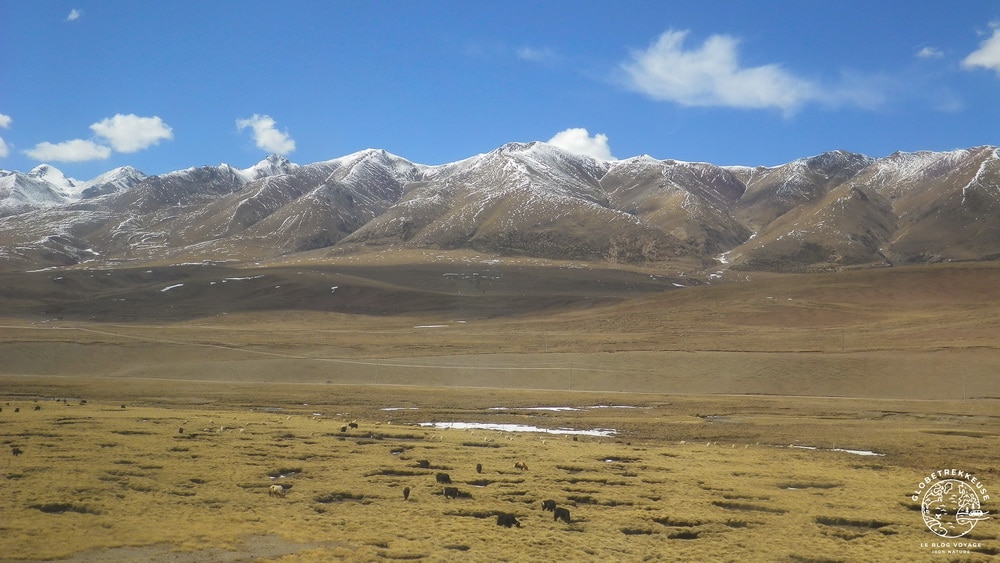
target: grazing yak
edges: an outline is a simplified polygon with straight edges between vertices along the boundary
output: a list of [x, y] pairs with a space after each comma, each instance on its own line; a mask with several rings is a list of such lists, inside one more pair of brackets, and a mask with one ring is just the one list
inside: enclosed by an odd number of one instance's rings
[[16, 447], [11, 447], [11, 452], [13, 456], [18, 456], [22, 454], [23, 452], [20, 448]]
[[358, 429], [359, 426], [357, 422], [353, 422], [353, 421], [348, 424], [348, 426], [352, 429]]
[[440, 484], [451, 484], [452, 482], [450, 475], [446, 473], [440, 472], [436, 474], [436, 482]]
[[454, 499], [459, 496], [459, 491], [457, 487], [444, 487], [443, 494], [446, 499], [449, 498]]
[[556, 508], [556, 502], [553, 500], [542, 500], [542, 510], [547, 511], [554, 512]]
[[342, 433], [346, 433], [348, 429], [349, 428], [345, 425], [340, 427], [340, 432]]
[[403, 492], [403, 496], [404, 500], [407, 500], [410, 494], [410, 488], [408, 487], [404, 487]]
[[511, 528], [513, 526], [520, 528], [521, 524], [516, 518], [514, 514], [506, 513], [499, 513], [497, 516], [497, 520], [496, 522], [498, 526], [503, 526], [507, 528]]
[[417, 461], [417, 467], [426, 469], [431, 467], [430, 466], [430, 461], [425, 459], [422, 459]]
[[520, 470], [528, 470], [528, 468], [527, 464], [522, 461], [518, 461], [514, 463], [514, 468]]
[[268, 491], [269, 496], [274, 497], [285, 497], [287, 492], [286, 488], [279, 484], [271, 484]]
[[554, 507], [554, 520], [562, 520], [567, 524], [571, 523], [570, 513], [568, 509], [563, 507]]

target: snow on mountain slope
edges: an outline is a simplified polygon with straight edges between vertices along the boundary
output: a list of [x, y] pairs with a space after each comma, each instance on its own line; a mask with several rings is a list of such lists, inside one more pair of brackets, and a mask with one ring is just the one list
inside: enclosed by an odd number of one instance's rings
[[505, 144], [495, 150], [438, 166], [419, 165], [376, 148], [302, 166], [274, 154], [243, 170], [226, 164], [196, 167], [151, 177], [126, 166], [82, 183], [45, 164], [26, 173], [0, 170], [0, 268], [32, 268], [97, 260], [107, 263], [207, 259], [256, 260], [326, 247], [338, 253], [394, 246], [426, 248], [467, 248], [485, 252], [595, 261], [684, 264], [684, 268], [720, 267], [719, 256], [732, 268], [797, 271], [945, 260], [979, 260], [1000, 258], [1000, 149], [981, 147], [938, 153], [898, 153], [879, 159], [837, 150], [773, 167], [720, 166], [641, 157], [605, 162], [539, 142]]
[[272, 154], [254, 165], [241, 171], [245, 178], [250, 181], [266, 177], [291, 173], [300, 166], [289, 161], [285, 157], [276, 154]]
[[113, 169], [81, 184], [80, 198], [86, 199], [108, 194], [121, 192], [130, 189], [144, 180], [147, 176], [141, 172], [128, 166]]
[[401, 244], [450, 248], [466, 246], [479, 250], [592, 259], [616, 259], [645, 251], [647, 259], [651, 259], [654, 251], [677, 255], [682, 244], [673, 236], [644, 223], [635, 216], [612, 207], [600, 180], [609, 170], [610, 164], [589, 157], [573, 154], [544, 143], [508, 143], [491, 152], [428, 171], [423, 181], [410, 183], [399, 202], [346, 238], [343, 242], [373, 245]]
[[[27, 173], [4, 171], [0, 172], [0, 216], [20, 213], [39, 208], [55, 205], [69, 201], [73, 186], [61, 173], [55, 174], [51, 168], [46, 166], [40, 166]], [[57, 183], [51, 182], [46, 178], [53, 178]]]
[[682, 162], [671, 160], [660, 161], [647, 156], [642, 156], [613, 163], [609, 171], [601, 180], [601, 184], [608, 192], [611, 204], [616, 208], [634, 215], [642, 220], [694, 245], [710, 255], [720, 253], [746, 240], [751, 234], [748, 229], [731, 217], [731, 210], [745, 191], [745, 185], [730, 171], [710, 164]]

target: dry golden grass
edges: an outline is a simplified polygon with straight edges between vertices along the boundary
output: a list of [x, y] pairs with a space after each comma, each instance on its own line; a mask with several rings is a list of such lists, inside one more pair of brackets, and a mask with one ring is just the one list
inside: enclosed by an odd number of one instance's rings
[[[629, 298], [635, 272], [559, 271], [504, 269], [506, 285], [483, 289], [461, 284], [430, 287], [446, 270], [392, 263], [368, 280], [340, 265], [302, 277], [293, 269], [261, 270], [266, 279], [221, 302], [211, 283], [222, 273], [184, 272], [189, 295], [165, 302], [161, 287], [176, 282], [172, 272], [80, 273], [8, 276], [0, 300], [0, 404], [0, 481], [0, 557], [8, 559], [227, 561], [256, 558], [287, 561], [418, 559], [434, 561], [606, 560], [851, 561], [942, 560], [921, 544], [941, 541], [925, 528], [910, 496], [919, 479], [936, 469], [957, 468], [977, 474], [991, 491], [1000, 486], [1000, 292], [1000, 266], [960, 265], [816, 276], [755, 276], [743, 282], [663, 292], [646, 288]], [[320, 300], [334, 284], [354, 284], [352, 298], [392, 309], [394, 314], [362, 315], [272, 301], [277, 285]], [[546, 428], [614, 428], [614, 438], [436, 429], [416, 425], [433, 421], [520, 423]], [[976, 550], [942, 559], [987, 560], [1000, 552], [998, 522], [993, 518], [978, 524], [969, 539]], [[431, 470], [416, 466], [422, 458], [446, 470], [466, 497], [445, 500]], [[555, 522], [539, 503], [550, 498], [571, 509], [574, 523]], [[284, 499], [266, 494], [276, 471], [293, 487]], [[507, 529], [494, 524], [496, 512], [516, 513], [524, 527]], [[600, 405], [637, 406], [549, 412], [529, 407]], [[832, 451], [838, 449], [878, 451], [879, 457]], [[341, 424], [356, 419], [361, 427], [341, 434]]]
[[[76, 561], [165, 557], [195, 560], [256, 557], [291, 561], [407, 559], [489, 561], [541, 560], [557, 554], [566, 560], [723, 560], [894, 561], [932, 558], [921, 544], [937, 540], [924, 526], [910, 494], [929, 468], [962, 467], [989, 483], [1000, 482], [995, 463], [1000, 426], [993, 401], [938, 402], [726, 397], [674, 397], [577, 393], [340, 387], [324, 385], [229, 385], [198, 383], [174, 391], [170, 402], [142, 400], [166, 393], [163, 382], [65, 380], [42, 382], [50, 397], [9, 396], [0, 417], [0, 443], [24, 450], [20, 456], [3, 455], [0, 550], [10, 559], [72, 558]], [[417, 423], [436, 421], [516, 423], [546, 428], [617, 429], [614, 438], [432, 428]], [[982, 521], [967, 539], [982, 545], [970, 557], [996, 553], [997, 523]], [[572, 524], [557, 522], [539, 506], [547, 498], [571, 509]], [[448, 472], [463, 496], [446, 500], [434, 478], [438, 471]], [[515, 513], [524, 527], [507, 529], [494, 524], [497, 512]], [[285, 498], [269, 497], [267, 487], [275, 481], [292, 486]], [[870, 449], [885, 455], [861, 456], [832, 449]], [[575, 406], [573, 411], [534, 410], [532, 406]], [[5, 389], [39, 387], [7, 379]], [[354, 419], [360, 426], [341, 433], [341, 426]], [[528, 471], [514, 469], [515, 461], [525, 461]], [[409, 501], [402, 500], [403, 486], [411, 489]], [[81, 406], [81, 392], [92, 398]]]

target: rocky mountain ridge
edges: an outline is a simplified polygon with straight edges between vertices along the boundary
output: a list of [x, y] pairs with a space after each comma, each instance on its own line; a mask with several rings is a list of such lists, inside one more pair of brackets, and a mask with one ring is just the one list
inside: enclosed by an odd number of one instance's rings
[[43, 164], [28, 173], [0, 171], [0, 268], [15, 270], [93, 262], [97, 265], [138, 264], [154, 261], [260, 261], [308, 251], [312, 257], [398, 247], [472, 250], [493, 254], [651, 265], [708, 271], [719, 268], [796, 272], [959, 260], [994, 260], [1000, 257], [1000, 149], [988, 146], [945, 152], [896, 153], [880, 159], [838, 150], [772, 167], [723, 166], [642, 156], [605, 162], [542, 143], [509, 143], [492, 151], [438, 167], [417, 164], [381, 150], [370, 149], [323, 162], [299, 165], [274, 154], [246, 170], [224, 165], [191, 168], [151, 177], [130, 168], [117, 169], [85, 183], [67, 179], [55, 168]]

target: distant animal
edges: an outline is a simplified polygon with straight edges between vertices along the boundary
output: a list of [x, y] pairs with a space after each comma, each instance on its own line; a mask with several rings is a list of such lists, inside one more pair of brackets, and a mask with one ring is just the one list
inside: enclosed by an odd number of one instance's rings
[[35, 411], [39, 411], [41, 410], [41, 406], [39, 405], [35, 405], [33, 409]]
[[554, 512], [556, 508], [556, 502], [553, 500], [542, 500], [542, 510], [547, 511]]
[[499, 513], [497, 516], [497, 520], [496, 522], [498, 526], [503, 526], [507, 528], [511, 528], [513, 526], [520, 528], [521, 524], [516, 518], [514, 514], [506, 513]]
[[346, 425], [340, 427], [340, 432], [342, 433], [346, 433], [348, 428]]
[[410, 492], [410, 488], [408, 487], [404, 487], [403, 492], [403, 496], [404, 500], [407, 500], [409, 496]]
[[568, 509], [563, 507], [554, 507], [554, 520], [562, 520], [567, 524], [571, 523], [570, 513]]
[[458, 488], [454, 487], [444, 487], [443, 494], [445, 498], [451, 498], [453, 499], [459, 497], [459, 492]]
[[22, 454], [23, 452], [20, 448], [16, 447], [12, 447], [11, 452], [13, 456], [18, 456]]
[[528, 466], [522, 461], [518, 461], [514, 463], [514, 468], [520, 470], [528, 470]]
[[184, 430], [182, 427], [179, 427], [178, 429], [178, 433], [181, 434], [183, 434]]
[[452, 482], [450, 475], [446, 473], [440, 472], [436, 474], [436, 482], [440, 484], [451, 484]]
[[429, 460], [422, 459], [417, 461], [417, 466], [420, 468], [429, 468], [430, 464]]
[[476, 469], [477, 474], [483, 473], [482, 472], [482, 464], [477, 462]]
[[287, 491], [282, 485], [278, 484], [271, 484], [268, 491], [269, 496], [274, 497], [285, 497]]
[[356, 422], [350, 422], [348, 425], [349, 427], [353, 429], [357, 429], [358, 427], [358, 423]]
[[123, 403], [120, 407], [121, 409], [125, 409], [126, 407], [125, 403], [124, 405]]
[[16, 413], [20, 412], [20, 408], [19, 407], [15, 407], [14, 412]]

